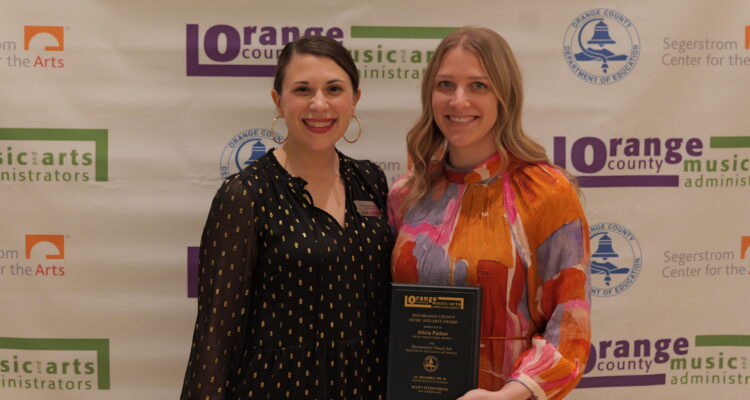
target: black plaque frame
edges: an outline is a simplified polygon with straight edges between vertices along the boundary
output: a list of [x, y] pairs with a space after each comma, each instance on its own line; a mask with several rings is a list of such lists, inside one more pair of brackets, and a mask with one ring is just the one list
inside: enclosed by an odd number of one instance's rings
[[455, 399], [477, 387], [481, 309], [481, 287], [435, 286], [392, 283], [387, 386], [387, 400], [430, 400]]

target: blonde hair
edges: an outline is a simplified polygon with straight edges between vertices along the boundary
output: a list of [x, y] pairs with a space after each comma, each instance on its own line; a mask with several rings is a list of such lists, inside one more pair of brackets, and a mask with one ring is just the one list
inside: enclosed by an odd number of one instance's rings
[[403, 187], [406, 193], [400, 210], [402, 214], [426, 195], [434, 185], [441, 172], [438, 167], [445, 156], [447, 145], [445, 138], [435, 122], [432, 106], [432, 97], [437, 72], [442, 58], [447, 51], [458, 46], [477, 54], [491, 84], [491, 88], [498, 101], [498, 115], [495, 125], [495, 144], [501, 156], [501, 167], [503, 171], [508, 167], [509, 154], [518, 159], [532, 163], [541, 162], [551, 164], [546, 154], [544, 147], [525, 134], [521, 122], [523, 99], [521, 74], [514, 56], [507, 42], [498, 34], [490, 29], [477, 27], [464, 27], [451, 33], [443, 39], [436, 49], [426, 69], [421, 90], [422, 114], [407, 135], [407, 151], [412, 164], [412, 170]]

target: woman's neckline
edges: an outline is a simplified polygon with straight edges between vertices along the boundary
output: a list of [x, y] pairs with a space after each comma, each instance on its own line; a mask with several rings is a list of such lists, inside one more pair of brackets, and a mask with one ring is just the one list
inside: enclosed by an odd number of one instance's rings
[[447, 156], [444, 162], [443, 172], [447, 180], [453, 183], [464, 184], [478, 183], [486, 181], [495, 177], [501, 172], [501, 157], [499, 152], [495, 152], [483, 161], [472, 167], [459, 169], [450, 165]]

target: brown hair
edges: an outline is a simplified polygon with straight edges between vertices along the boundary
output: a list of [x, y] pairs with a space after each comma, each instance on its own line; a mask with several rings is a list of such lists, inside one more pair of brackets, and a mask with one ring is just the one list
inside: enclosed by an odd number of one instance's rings
[[279, 56], [275, 73], [273, 86], [275, 91], [280, 94], [282, 90], [283, 81], [286, 68], [291, 59], [294, 54], [308, 54], [320, 57], [325, 57], [331, 59], [346, 72], [350, 79], [353, 87], [353, 91], [356, 93], [359, 87], [359, 73], [353, 60], [350, 54], [343, 45], [331, 38], [323, 36], [319, 36], [305, 35], [294, 41], [287, 43]]
[[421, 88], [422, 114], [407, 135], [407, 152], [413, 164], [411, 173], [403, 187], [407, 191], [400, 211], [403, 213], [427, 194], [437, 180], [439, 169], [435, 168], [438, 160], [444, 158], [447, 145], [445, 138], [434, 120], [434, 112], [432, 108], [432, 98], [437, 71], [442, 58], [447, 51], [458, 46], [477, 55], [491, 83], [491, 88], [498, 101], [498, 115], [495, 125], [495, 144], [501, 156], [502, 169], [507, 168], [509, 154], [523, 161], [535, 163], [540, 162], [551, 164], [543, 147], [524, 132], [521, 121], [523, 100], [523, 94], [521, 74], [514, 56], [507, 42], [497, 33], [487, 28], [465, 27], [448, 34], [438, 46], [426, 69]]

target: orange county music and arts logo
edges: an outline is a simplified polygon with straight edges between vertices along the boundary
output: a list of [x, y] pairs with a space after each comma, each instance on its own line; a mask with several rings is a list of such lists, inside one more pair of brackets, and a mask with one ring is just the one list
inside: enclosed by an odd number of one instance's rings
[[581, 389], [588, 388], [606, 388], [652, 386], [690, 386], [709, 385], [719, 391], [750, 384], [750, 365], [748, 361], [748, 347], [750, 343], [750, 335], [725, 333], [721, 334], [712, 333], [689, 335], [678, 333], [658, 337], [638, 336], [634, 338], [600, 338], [591, 342], [589, 356], [582, 380], [577, 387]]
[[329, 37], [343, 43], [350, 52], [362, 79], [395, 80], [420, 80], [439, 40], [457, 28], [438, 26], [375, 26], [371, 25], [333, 26], [311, 26], [251, 24], [241, 26], [225, 24], [200, 24], [192, 23], [185, 26], [186, 44], [186, 76], [208, 77], [213, 76], [236, 77], [270, 77], [274, 75], [276, 61], [284, 45], [303, 35], [316, 35]]

